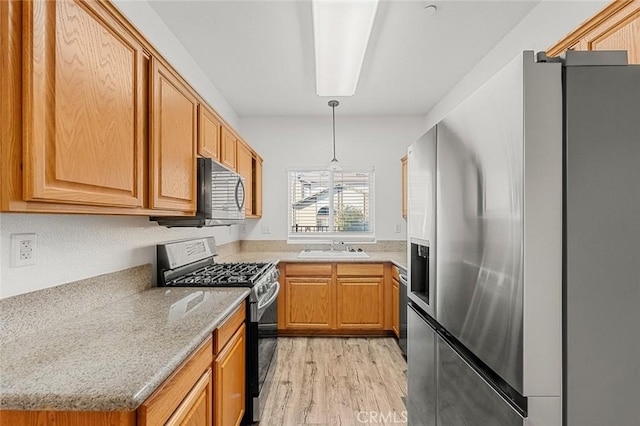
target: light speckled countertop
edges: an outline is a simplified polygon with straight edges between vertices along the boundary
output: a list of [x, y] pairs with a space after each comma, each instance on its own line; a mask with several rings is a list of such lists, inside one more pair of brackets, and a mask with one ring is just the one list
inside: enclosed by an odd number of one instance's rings
[[220, 263], [225, 262], [266, 262], [270, 261], [289, 262], [320, 263], [370, 263], [391, 262], [398, 266], [406, 269], [407, 262], [406, 259], [406, 252], [378, 252], [372, 251], [370, 252], [365, 250], [371, 257], [363, 259], [362, 258], [350, 259], [319, 259], [297, 258], [299, 251], [291, 252], [262, 252], [244, 251], [222, 257], [216, 258], [216, 262]]
[[247, 297], [249, 290], [244, 288], [205, 289], [199, 288], [154, 288], [114, 302], [107, 306], [90, 311], [42, 330], [2, 344], [0, 348], [0, 405], [1, 409], [107, 411], [134, 410], [212, 333], [213, 329]]

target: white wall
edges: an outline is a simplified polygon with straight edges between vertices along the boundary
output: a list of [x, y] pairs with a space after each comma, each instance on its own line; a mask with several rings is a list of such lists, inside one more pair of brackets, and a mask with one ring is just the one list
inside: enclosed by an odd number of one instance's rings
[[[149, 221], [148, 217], [105, 216], [95, 215], [62, 215], [1, 213], [0, 218], [0, 298], [12, 296], [127, 268], [148, 263], [155, 263], [155, 244], [178, 239], [205, 236], [214, 236], [219, 245], [238, 240], [239, 235], [238, 226], [209, 228], [166, 228]], [[10, 235], [18, 233], [37, 233], [37, 265], [10, 268]]]
[[118, 8], [129, 20], [150, 42], [162, 55], [221, 116], [232, 126], [237, 130], [239, 123], [239, 117], [209, 78], [196, 63], [193, 59], [146, 0], [114, 0], [113, 2]]
[[[263, 172], [263, 219], [246, 221], [245, 232], [241, 232], [241, 238], [251, 240], [268, 239], [283, 240], [287, 238], [287, 181], [286, 168], [293, 166], [326, 166], [332, 158], [332, 125], [329, 107], [326, 117], [242, 117], [240, 130], [242, 134], [264, 159]], [[341, 116], [337, 108], [336, 113], [336, 155], [342, 166], [375, 166], [376, 205], [375, 210], [377, 240], [406, 240], [406, 222], [401, 216], [401, 166], [400, 159], [406, 152], [407, 146], [414, 142], [422, 133], [423, 117], [357, 117]], [[269, 226], [270, 234], [262, 234], [262, 226]], [[400, 234], [395, 232], [396, 224], [401, 226]]]
[[441, 120], [463, 100], [523, 50], [544, 51], [576, 28], [583, 22], [590, 18], [607, 4], [609, 0], [569, 1], [543, 0], [490, 51], [425, 117], [424, 126], [425, 131], [431, 128]]

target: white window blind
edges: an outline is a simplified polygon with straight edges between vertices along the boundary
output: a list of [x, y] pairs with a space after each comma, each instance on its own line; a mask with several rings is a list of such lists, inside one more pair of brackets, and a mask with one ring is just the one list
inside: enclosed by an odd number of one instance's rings
[[332, 172], [325, 169], [292, 169], [288, 171], [289, 191], [289, 241], [325, 241], [336, 240], [350, 242], [375, 241], [374, 222], [374, 170], [370, 169], [352, 169]]

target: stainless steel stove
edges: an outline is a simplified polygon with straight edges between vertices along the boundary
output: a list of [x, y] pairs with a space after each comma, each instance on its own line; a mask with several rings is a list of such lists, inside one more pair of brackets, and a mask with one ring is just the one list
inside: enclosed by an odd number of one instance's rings
[[274, 263], [215, 263], [214, 258], [217, 254], [215, 238], [204, 238], [180, 241], [157, 245], [157, 278], [158, 286], [177, 287], [247, 287], [251, 289], [248, 306], [249, 317], [247, 321], [247, 390], [246, 413], [243, 423], [251, 423], [259, 421], [260, 405], [260, 396], [264, 397], [263, 388], [268, 370], [276, 355], [277, 341], [277, 299], [280, 287], [278, 280], [279, 273]]

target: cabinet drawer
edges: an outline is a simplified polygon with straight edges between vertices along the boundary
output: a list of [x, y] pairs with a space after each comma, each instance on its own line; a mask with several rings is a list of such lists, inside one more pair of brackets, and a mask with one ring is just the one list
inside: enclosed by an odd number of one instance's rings
[[332, 276], [332, 264], [298, 263], [291, 263], [286, 265], [286, 276]]
[[214, 330], [214, 340], [213, 353], [218, 354], [220, 350], [224, 347], [244, 321], [246, 317], [246, 311], [245, 302], [242, 303], [235, 312], [230, 315], [219, 327]]
[[337, 276], [384, 276], [384, 264], [361, 264], [337, 264]]

